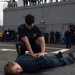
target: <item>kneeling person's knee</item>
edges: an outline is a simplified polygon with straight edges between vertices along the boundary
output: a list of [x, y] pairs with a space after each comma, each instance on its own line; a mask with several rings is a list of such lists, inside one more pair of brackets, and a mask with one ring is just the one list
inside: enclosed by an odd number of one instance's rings
[[19, 40], [16, 44], [17, 51], [18, 55], [22, 55], [25, 54], [26, 49], [27, 50], [25, 46], [24, 42], [20, 41]]

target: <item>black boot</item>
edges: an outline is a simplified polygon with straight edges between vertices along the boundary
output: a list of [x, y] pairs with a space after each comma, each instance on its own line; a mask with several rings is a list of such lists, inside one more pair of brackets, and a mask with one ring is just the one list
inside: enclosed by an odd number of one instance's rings
[[57, 56], [59, 58], [63, 58], [62, 52], [59, 51], [57, 55], [56, 53], [55, 56]]

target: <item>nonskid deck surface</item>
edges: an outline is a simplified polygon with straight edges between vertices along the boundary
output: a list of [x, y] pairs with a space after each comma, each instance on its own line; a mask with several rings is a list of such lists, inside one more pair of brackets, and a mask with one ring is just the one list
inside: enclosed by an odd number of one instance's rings
[[[14, 42], [0, 42], [0, 75], [4, 75], [4, 71], [3, 70], [4, 64], [8, 61], [14, 61], [17, 56], [15, 44]], [[23, 73], [19, 75], [57, 75], [55, 74], [60, 75], [75, 75], [75, 64], [71, 64], [73, 65], [69, 65], [55, 68], [50, 69], [46, 69], [46, 70], [35, 73], [27, 74], [29, 73]], [[72, 47], [73, 48], [67, 49], [65, 48], [65, 44], [46, 44], [46, 54], [52, 55], [60, 51], [64, 53], [63, 54], [65, 57], [68, 53], [72, 52], [74, 55], [75, 57], [75, 49], [74, 51], [75, 47], [73, 44]]]

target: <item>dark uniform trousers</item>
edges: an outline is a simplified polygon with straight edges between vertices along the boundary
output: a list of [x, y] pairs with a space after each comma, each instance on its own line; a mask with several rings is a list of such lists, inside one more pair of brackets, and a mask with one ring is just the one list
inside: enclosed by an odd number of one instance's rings
[[[22, 55], [25, 54], [25, 51], [28, 51], [24, 42], [20, 41], [19, 40], [16, 44], [16, 47], [18, 55]], [[37, 42], [33, 42], [31, 43], [30, 44], [32, 49], [34, 53], [42, 52], [41, 51], [41, 47], [39, 43]]]

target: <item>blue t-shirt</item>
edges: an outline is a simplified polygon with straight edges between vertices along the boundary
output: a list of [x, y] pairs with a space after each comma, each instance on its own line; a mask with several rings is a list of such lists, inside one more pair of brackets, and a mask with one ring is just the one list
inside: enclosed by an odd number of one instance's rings
[[23, 24], [18, 27], [19, 40], [21, 40], [21, 38], [27, 36], [29, 40], [29, 42], [34, 42], [38, 37], [42, 37], [43, 35], [43, 33], [39, 27], [35, 25], [33, 27], [31, 30], [28, 30], [25, 24]]

